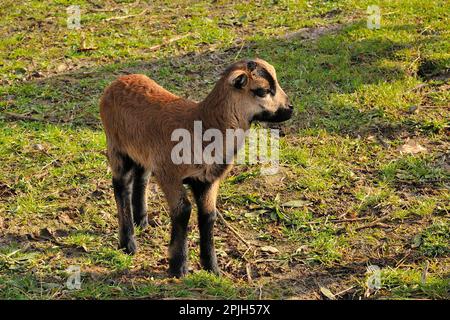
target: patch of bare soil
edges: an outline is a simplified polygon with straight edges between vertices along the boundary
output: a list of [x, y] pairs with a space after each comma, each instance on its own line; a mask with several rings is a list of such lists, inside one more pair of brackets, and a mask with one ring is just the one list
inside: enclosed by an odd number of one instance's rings
[[0, 199], [2, 199], [10, 197], [17, 195], [16, 194], [15, 190], [6, 184], [2, 182], [0, 182]]

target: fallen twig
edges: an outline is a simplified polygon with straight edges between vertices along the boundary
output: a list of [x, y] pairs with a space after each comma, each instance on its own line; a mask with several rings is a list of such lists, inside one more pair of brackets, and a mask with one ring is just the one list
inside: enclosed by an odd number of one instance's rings
[[377, 227], [385, 228], [389, 228], [389, 225], [379, 222], [374, 222], [366, 225], [355, 228], [355, 232], [356, 231], [368, 228]]
[[406, 93], [408, 93], [413, 92], [429, 85], [426, 83], [422, 83], [420, 84], [419, 84], [412, 88], [406, 91]]
[[406, 259], [411, 253], [411, 250], [408, 250], [404, 256], [398, 262], [395, 267], [395, 269], [398, 269], [403, 263]]
[[239, 50], [234, 59], [234, 60], [238, 60], [237, 59], [239, 56], [242, 50], [245, 45], [245, 41], [242, 41], [242, 43]]
[[429, 261], [427, 260], [426, 259], [424, 269], [421, 275], [421, 282], [424, 286], [426, 283], [428, 273], [429, 265]]
[[[367, 220], [370, 218], [368, 217], [359, 217], [357, 218], [337, 219], [332, 219], [327, 221], [327, 222], [336, 223], [343, 223], [359, 221]], [[310, 221], [306, 223], [309, 224], [319, 224], [323, 221]]]
[[174, 42], [192, 35], [192, 33], [188, 33], [188, 34], [176, 36], [163, 42], [162, 44], [155, 45], [149, 48], [150, 51], [154, 51], [159, 49], [163, 46], [165, 46]]
[[42, 172], [43, 171], [48, 167], [59, 161], [58, 159], [52, 159], [52, 161], [51, 161], [42, 167], [40, 171]]
[[251, 249], [251, 246], [250, 248], [249, 246], [242, 256], [244, 259], [246, 255]]
[[354, 218], [340, 219], [330, 220], [330, 222], [337, 223], [343, 223], [359, 221], [367, 220], [370, 218], [368, 217], [360, 217], [358, 218]]
[[229, 225], [220, 212], [218, 212], [218, 216], [221, 221], [236, 237], [248, 247], [250, 248], [251, 246], [234, 228], [230, 225]]
[[100, 9], [93, 8], [89, 10], [92, 12], [112, 12], [120, 10], [123, 10], [119, 8], [104, 9], [100, 8]]
[[247, 279], [249, 283], [252, 283], [253, 281], [251, 274], [252, 272], [251, 268], [251, 264], [249, 263], [246, 264], [246, 269]]
[[265, 262], [281, 262], [286, 260], [284, 259], [274, 259], [272, 258], [268, 259], [260, 258], [262, 259], [258, 259], [252, 262], [256, 264], [258, 263]]
[[103, 21], [108, 22], [115, 20], [121, 20], [130, 18], [140, 16], [144, 14], [148, 11], [148, 9], [144, 9], [143, 11], [137, 14], [134, 14], [122, 16], [117, 16], [108, 18]]
[[355, 231], [376, 226], [387, 227], [387, 225], [382, 223], [383, 222], [389, 219], [389, 215], [388, 217], [387, 215], [380, 218], [379, 218], [372, 222], [362, 226], [355, 228]]
[[81, 47], [77, 49], [78, 52], [82, 52], [93, 51], [98, 49], [98, 47], [92, 46], [85, 46], [84, 42]]
[[345, 293], [353, 289], [355, 287], [353, 286], [352, 286], [348, 288], [343, 290], [344, 291], [341, 291], [335, 294], [335, 296], [340, 296]]
[[[379, 218], [372, 222], [355, 228], [354, 230], [356, 231], [368, 228], [375, 227], [380, 227], [385, 228], [389, 227], [389, 226], [383, 223], [381, 223], [389, 219], [389, 216], [384, 216], [380, 218]], [[341, 228], [336, 231], [338, 233], [345, 231], [345, 228]]]

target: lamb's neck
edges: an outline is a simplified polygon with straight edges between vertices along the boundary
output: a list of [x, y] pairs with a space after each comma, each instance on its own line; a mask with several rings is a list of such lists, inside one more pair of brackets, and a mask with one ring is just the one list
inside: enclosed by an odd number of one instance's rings
[[199, 118], [202, 122], [203, 127], [206, 129], [213, 128], [218, 129], [224, 133], [228, 129], [243, 129], [244, 131], [250, 128], [250, 123], [239, 111], [238, 105], [239, 101], [237, 101], [225, 93], [215, 92], [217, 90], [213, 90], [204, 100], [200, 102], [198, 106]]
[[[202, 124], [202, 130], [205, 131], [209, 129], [217, 129], [222, 133], [223, 141], [223, 149], [220, 151], [215, 151], [222, 154], [224, 163], [231, 163], [234, 157], [242, 146], [243, 140], [250, 127], [250, 121], [242, 114], [242, 110], [239, 106], [239, 101], [228, 95], [224, 94], [221, 91], [213, 92], [197, 105], [197, 120], [200, 120]], [[233, 132], [228, 131], [229, 129], [234, 130]], [[228, 148], [231, 142], [231, 149]], [[232, 137], [232, 140], [227, 140], [231, 137]], [[229, 135], [231, 132], [232, 136]]]

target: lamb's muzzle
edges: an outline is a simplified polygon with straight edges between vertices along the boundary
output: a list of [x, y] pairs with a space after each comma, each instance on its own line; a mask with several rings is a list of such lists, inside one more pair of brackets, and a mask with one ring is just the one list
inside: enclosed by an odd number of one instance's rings
[[218, 274], [219, 270], [214, 247], [213, 228], [217, 213], [216, 201], [220, 180], [231, 170], [231, 164], [227, 163], [198, 164], [192, 163], [175, 164], [171, 159], [171, 151], [176, 143], [170, 139], [174, 130], [181, 128], [193, 133], [194, 123], [201, 121], [203, 130], [216, 129], [223, 133], [228, 129], [249, 129], [252, 121], [281, 122], [292, 118], [293, 108], [287, 96], [278, 83], [274, 68], [263, 59], [237, 61], [227, 69], [206, 98], [199, 103], [179, 97], [166, 90], [144, 75], [134, 74], [120, 77], [106, 88], [100, 102], [100, 113], [107, 140], [107, 153], [113, 176], [113, 185], [119, 220], [119, 247], [132, 255], [137, 249], [134, 237], [134, 225], [143, 228], [147, 226], [146, 199], [146, 188], [149, 176], [153, 175], [165, 195], [169, 206], [172, 226], [169, 250], [169, 274], [179, 277], [187, 274], [187, 230], [191, 209], [183, 184], [189, 185], [193, 192], [198, 209], [198, 220], [200, 235], [200, 258], [203, 268]]

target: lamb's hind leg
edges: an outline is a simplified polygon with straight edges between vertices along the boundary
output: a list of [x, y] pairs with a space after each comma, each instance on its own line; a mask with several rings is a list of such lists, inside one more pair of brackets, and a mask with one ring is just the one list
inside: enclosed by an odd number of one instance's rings
[[112, 183], [113, 182], [114, 193], [117, 206], [119, 225], [119, 248], [130, 254], [134, 254], [137, 248], [134, 236], [133, 218], [132, 214], [131, 197], [132, 179], [133, 181], [132, 170], [135, 165], [134, 161], [126, 155], [116, 152], [112, 152], [109, 157], [113, 175]]
[[133, 178], [132, 201], [132, 210], [133, 214], [134, 224], [139, 227], [144, 228], [148, 226], [147, 207], [146, 194], [146, 190], [148, 182], [148, 174], [142, 166], [135, 164], [133, 172]]
[[169, 247], [169, 275], [177, 277], [181, 277], [187, 274], [188, 268], [187, 258], [188, 258], [187, 232], [191, 209], [191, 205], [186, 195], [186, 192], [181, 181], [175, 181], [164, 178], [162, 179], [157, 177], [159, 183], [166, 197], [170, 208], [171, 228], [171, 237]]

